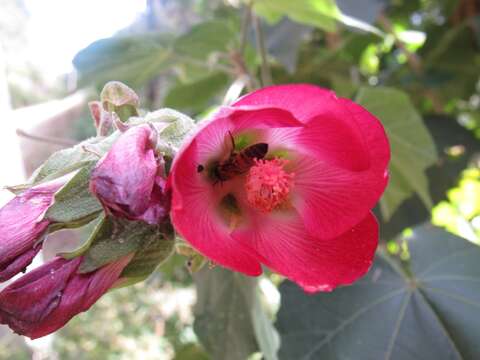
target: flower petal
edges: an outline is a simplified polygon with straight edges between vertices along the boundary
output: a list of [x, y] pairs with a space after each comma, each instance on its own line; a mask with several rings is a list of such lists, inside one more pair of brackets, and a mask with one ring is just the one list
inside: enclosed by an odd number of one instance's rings
[[76, 271], [82, 260], [81, 256], [71, 260], [57, 258], [28, 273], [4, 289], [0, 294], [0, 323], [7, 324], [18, 334], [27, 336], [33, 339], [44, 336], [64, 326], [71, 318], [79, 313], [87, 310], [113, 285], [120, 275], [123, 269], [131, 259], [131, 255], [123, 258], [116, 262], [107, 265], [96, 271], [86, 274], [77, 274]]
[[321, 162], [314, 158], [305, 155], [298, 157], [294, 165], [295, 178], [293, 204], [303, 219], [305, 226], [313, 235], [326, 239], [336, 237], [343, 233], [363, 219], [375, 205], [383, 192], [388, 182], [388, 174], [385, 169], [382, 173], [371, 171], [352, 171]]
[[0, 294], [0, 323], [8, 324], [16, 332], [22, 334], [27, 333], [31, 327], [35, 327], [47, 317], [59, 304], [62, 292], [71, 276], [76, 270], [81, 260], [80, 258], [70, 261], [61, 258], [57, 258], [52, 261], [41, 266], [28, 273], [5, 288]]
[[[225, 141], [230, 131], [234, 135], [247, 130], [263, 130], [267, 132], [272, 131], [277, 128], [286, 128], [291, 129], [304, 126], [288, 111], [277, 108], [257, 106], [246, 106], [244, 107], [222, 107], [218, 112], [214, 114], [211, 121], [205, 121], [196, 132], [194, 137], [197, 142], [198, 161], [203, 162], [207, 161], [211, 158], [230, 151], [230, 143]], [[187, 147], [189, 143], [187, 140], [183, 148]]]
[[43, 219], [45, 213], [53, 201], [55, 192], [69, 179], [71, 175], [66, 176], [31, 188], [17, 196], [0, 209], [0, 281], [4, 281], [9, 279], [29, 265], [40, 248], [37, 244], [47, 229], [49, 221]]
[[177, 158], [172, 174], [172, 205], [171, 218], [176, 230], [201, 253], [223, 266], [250, 275], [255, 276], [263, 273], [258, 260], [246, 249], [231, 237], [228, 227], [220, 218], [216, 208], [222, 197], [221, 193], [228, 190], [219, 186], [215, 189], [210, 182], [206, 181], [203, 176], [196, 172], [197, 164], [196, 160], [198, 152], [197, 147], [197, 140], [194, 140]]
[[390, 154], [388, 142], [383, 126], [374, 116], [360, 106], [347, 99], [337, 98], [334, 92], [323, 89], [316, 86], [303, 84], [268, 87], [254, 92], [242, 98], [232, 106], [249, 106], [261, 104], [265, 106], [274, 106], [288, 111], [305, 124], [305, 128], [300, 128], [293, 131], [289, 129], [278, 129], [271, 133], [267, 142], [271, 144], [280, 142], [295, 150], [312, 155], [327, 163], [357, 171], [364, 170], [372, 166], [385, 169], [388, 163]]
[[42, 246], [36, 246], [24, 252], [10, 262], [8, 263], [2, 263], [0, 270], [0, 282], [3, 282], [11, 278], [17, 274], [25, 270], [31, 263], [40, 250]]
[[323, 103], [331, 101], [337, 98], [333, 91], [327, 90], [314, 85], [306, 84], [288, 84], [286, 85], [279, 85], [266, 87], [246, 95], [241, 98], [232, 105], [233, 107], [242, 106], [259, 106], [277, 108], [286, 110], [293, 114], [300, 122], [305, 122], [318, 115], [322, 112]]
[[72, 277], [63, 291], [59, 304], [42, 322], [37, 324], [25, 334], [32, 339], [35, 339], [49, 334], [61, 328], [72, 318], [76, 315], [87, 310], [104, 294], [109, 290], [118, 279], [121, 273], [132, 257], [128, 256], [109, 264], [92, 273], [84, 274], [76, 274]]
[[302, 219], [293, 213], [264, 216], [260, 214], [256, 216], [251, 228], [240, 229], [234, 232], [232, 236], [242, 242], [249, 243], [254, 246], [266, 266], [296, 282], [308, 292], [323, 291], [330, 291], [340, 285], [350, 284], [366, 273], [371, 266], [378, 240], [378, 227], [375, 217], [370, 213], [358, 224], [337, 238], [329, 239], [322, 239], [314, 237], [305, 230]]
[[[98, 163], [91, 175], [90, 190], [98, 197], [105, 207], [119, 216], [123, 216], [130, 219], [142, 219], [154, 224], [160, 222], [162, 218], [154, 218], [154, 215], [164, 216], [168, 209], [168, 204], [151, 202], [151, 195], [154, 188], [158, 171], [158, 165], [150, 139], [152, 130], [146, 125], [131, 128], [121, 135], [104, 158]], [[149, 207], [165, 207], [163, 212]], [[142, 217], [146, 210], [150, 210], [148, 214]]]

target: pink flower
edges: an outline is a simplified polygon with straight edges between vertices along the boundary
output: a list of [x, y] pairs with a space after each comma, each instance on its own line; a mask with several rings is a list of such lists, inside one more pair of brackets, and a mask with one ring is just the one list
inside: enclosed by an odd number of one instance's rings
[[2, 208], [0, 210], [0, 283], [7, 280], [26, 268], [31, 262], [41, 248], [41, 241], [50, 223], [48, 220], [44, 219], [44, 215], [48, 208], [52, 204], [55, 192], [65, 183], [65, 178], [59, 179], [32, 187], [13, 199]]
[[91, 176], [90, 185], [91, 192], [96, 195], [103, 205], [107, 212], [113, 213], [114, 215], [132, 220], [142, 220], [152, 225], [161, 223], [168, 215], [170, 204], [170, 196], [165, 191], [165, 177], [163, 159], [156, 156], [154, 143], [156, 134], [148, 125], [142, 125], [131, 128], [121, 135], [104, 158], [99, 161]]
[[350, 284], [367, 272], [372, 263], [378, 240], [378, 225], [371, 211], [386, 187], [388, 179], [387, 167], [390, 155], [388, 142], [383, 127], [377, 119], [360, 106], [347, 99], [337, 98], [333, 92], [310, 85], [286, 85], [265, 88], [243, 97], [231, 107], [223, 108], [181, 149], [174, 162], [169, 183], [173, 189], [171, 218], [176, 230], [199, 251], [219, 264], [254, 277], [262, 273], [261, 263], [300, 284], [306, 291], [330, 291], [338, 285]]
[[18, 334], [27, 336], [33, 339], [41, 337], [51, 333], [64, 326], [71, 318], [79, 313], [87, 310], [112, 286], [119, 277], [123, 269], [132, 257], [128, 256], [88, 274], [78, 274], [77, 270], [83, 258], [79, 257], [71, 260], [57, 258], [28, 273], [4, 289], [0, 294], [0, 323], [6, 324]]

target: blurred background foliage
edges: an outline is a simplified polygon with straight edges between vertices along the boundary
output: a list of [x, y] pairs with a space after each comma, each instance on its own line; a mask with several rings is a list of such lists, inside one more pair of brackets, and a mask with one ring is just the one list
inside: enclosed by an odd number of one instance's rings
[[[376, 211], [381, 221], [381, 251], [402, 266], [416, 267], [407, 241], [412, 238], [425, 238], [427, 243], [447, 241], [452, 251], [464, 245], [462, 240], [442, 232], [431, 233], [418, 225], [430, 222], [475, 243], [480, 243], [480, 0], [148, 0], [145, 11], [134, 23], [111, 37], [98, 40], [78, 51], [73, 60], [75, 71], [60, 78], [48, 79], [34, 66], [34, 59], [20, 61], [6, 55], [6, 71], [12, 106], [16, 108], [70, 95], [80, 90], [87, 93], [86, 99], [96, 99], [106, 81], [122, 80], [140, 94], [144, 110], [170, 106], [200, 120], [222, 103], [227, 103], [242, 92], [264, 85], [297, 82], [312, 83], [335, 90], [339, 96], [352, 98], [379, 117], [385, 125], [392, 147], [391, 182]], [[47, 351], [42, 353], [43, 345], [22, 346], [18, 338], [0, 337], [0, 359], [27, 359], [34, 348], [37, 357], [68, 359], [222, 359], [222, 353], [211, 344], [225, 342], [230, 350], [223, 359], [241, 359], [252, 353], [279, 348], [276, 332], [268, 327], [266, 319], [275, 317], [278, 277], [271, 275], [262, 284], [261, 303], [250, 303], [244, 290], [251, 291], [251, 285], [215, 269], [211, 271], [219, 282], [229, 284], [228, 296], [239, 292], [238, 298], [226, 296], [202, 273], [194, 279], [199, 288], [210, 286], [211, 292], [200, 292], [194, 318], [195, 291], [193, 281], [185, 266], [185, 257], [176, 256], [146, 282], [109, 293], [89, 312], [79, 316], [51, 339], [45, 340]], [[21, 0], [3, 0], [0, 4], [0, 39], [5, 54], [19, 54], [24, 45], [23, 24], [28, 15]], [[282, 341], [280, 355], [281, 359], [308, 358], [286, 335], [288, 329], [282, 328], [288, 310], [280, 310], [278, 327]], [[94, 134], [89, 114], [85, 111], [72, 120], [74, 132], [64, 135], [78, 141]], [[452, 336], [460, 354], [480, 354], [470, 338]], [[449, 317], [424, 289], [419, 289], [450, 332]], [[221, 323], [226, 318], [236, 325], [227, 338], [224, 329], [208, 327], [209, 320]], [[361, 296], [342, 289], [334, 294], [337, 303], [344, 301], [344, 296]], [[286, 284], [280, 291], [292, 308], [292, 290]], [[390, 335], [387, 350], [394, 353], [399, 331]], [[480, 319], [467, 307], [458, 317], [473, 317], [480, 327]], [[248, 320], [236, 316], [244, 309], [255, 308]], [[456, 290], [470, 292], [474, 284], [464, 282]], [[375, 270], [387, 271], [390, 267], [381, 261]], [[335, 348], [334, 339], [328, 337], [319, 339]], [[415, 273], [409, 273], [404, 282], [415, 281]], [[393, 305], [383, 312], [398, 313], [398, 308]], [[333, 353], [321, 353], [327, 359], [339, 358]], [[346, 345], [345, 355], [356, 349], [353, 345]], [[407, 311], [411, 302], [409, 296], [402, 311]], [[237, 300], [234, 310], [225, 305]], [[213, 307], [218, 313], [205, 317]], [[318, 310], [325, 304], [319, 296]], [[331, 311], [342, 313], [340, 306]], [[410, 331], [417, 326], [408, 322]]]

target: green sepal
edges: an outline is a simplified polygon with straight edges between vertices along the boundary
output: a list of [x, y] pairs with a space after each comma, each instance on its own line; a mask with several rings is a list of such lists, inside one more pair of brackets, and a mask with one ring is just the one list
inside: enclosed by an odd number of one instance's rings
[[102, 207], [99, 201], [90, 193], [89, 188], [90, 175], [96, 163], [92, 161], [88, 163], [82, 168], [55, 194], [53, 203], [46, 213], [45, 218], [55, 225], [68, 228], [81, 226], [89, 222], [101, 212]]
[[84, 167], [90, 163], [95, 162], [108, 151], [113, 143], [121, 133], [116, 132], [106, 137], [96, 137], [88, 139], [70, 148], [60, 150], [51, 155], [32, 175], [27, 184], [10, 188], [13, 190], [22, 191], [29, 188], [33, 185], [46, 182], [55, 179]]
[[126, 121], [131, 117], [138, 116], [139, 97], [130, 87], [118, 81], [113, 81], [106, 83], [100, 95], [103, 108], [107, 111], [116, 113], [122, 122]]
[[[85, 258], [79, 269], [80, 273], [87, 273], [95, 270], [126, 255], [140, 251], [148, 252], [156, 246], [160, 249], [165, 244], [155, 244], [164, 241], [168, 238], [168, 231], [172, 231], [163, 226], [155, 226], [149, 225], [142, 221], [131, 221], [124, 219], [106, 216], [98, 225], [93, 232], [89, 241], [90, 245], [84, 254]], [[139, 260], [137, 254], [132, 260], [132, 264]]]
[[127, 280], [129, 285], [146, 279], [157, 267], [168, 259], [174, 251], [175, 241], [173, 237], [173, 229], [170, 224], [164, 224], [160, 229], [161, 238], [151, 238], [147, 241], [143, 243], [127, 266], [122, 272], [121, 277], [123, 280]]

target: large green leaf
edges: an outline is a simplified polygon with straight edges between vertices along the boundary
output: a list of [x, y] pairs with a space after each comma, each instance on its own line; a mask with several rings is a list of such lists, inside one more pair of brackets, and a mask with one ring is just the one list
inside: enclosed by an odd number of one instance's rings
[[409, 272], [404, 272], [389, 258], [378, 257], [368, 275], [352, 286], [341, 288], [331, 293], [320, 293], [316, 295], [307, 295], [297, 285], [287, 282], [281, 285], [282, 303], [278, 316], [277, 327], [283, 339], [279, 358], [304, 360], [311, 359], [356, 359], [360, 360], [395, 359], [480, 359], [480, 344], [478, 340], [480, 297], [480, 247], [428, 224], [415, 229], [408, 241], [411, 256]]
[[388, 220], [403, 201], [410, 197], [413, 193], [417, 193], [427, 208], [432, 206], [425, 170], [436, 162], [437, 154], [433, 140], [422, 119], [405, 93], [396, 89], [379, 87], [375, 88], [364, 87], [359, 91], [356, 101], [379, 118], [385, 128], [391, 145], [390, 182], [388, 187], [380, 202], [380, 207], [384, 218]]
[[278, 347], [277, 335], [261, 305], [257, 288], [257, 282], [255, 278], [248, 277], [221, 268], [209, 269], [204, 269], [195, 274], [198, 298], [195, 308], [195, 319], [194, 328], [195, 332], [211, 356], [213, 360], [224, 360], [227, 355], [229, 360], [244, 360], [253, 353], [261, 350], [266, 360], [277, 360], [276, 354]]
[[299, 0], [295, 1], [287, 0], [256, 0], [254, 3], [254, 11], [272, 23], [279, 21], [283, 16], [287, 16], [296, 21], [305, 24], [321, 28], [328, 31], [334, 31], [336, 28], [336, 19], [340, 18], [341, 14], [334, 0]]
[[171, 37], [163, 34], [153, 33], [125, 36], [120, 36], [99, 40], [91, 44], [76, 55], [73, 62], [80, 75], [80, 79], [82, 84], [94, 83], [103, 85], [104, 83], [113, 79], [125, 82], [132, 86], [140, 85], [149, 80], [155, 75], [168, 68], [173, 64], [173, 60], [172, 53], [170, 49]]
[[[457, 122], [455, 118], [446, 116], [434, 115], [424, 117], [424, 122], [434, 138], [439, 154], [439, 161], [427, 170], [427, 174], [430, 184], [430, 191], [434, 204], [446, 199], [447, 191], [458, 184], [462, 171], [467, 168], [469, 164], [475, 156], [475, 154], [480, 152], [480, 143], [475, 137], [474, 133], [468, 130]], [[381, 232], [381, 238], [386, 239], [392, 239], [405, 228], [414, 225], [422, 223], [430, 219], [431, 214], [423, 205], [417, 195], [409, 199], [402, 204], [388, 222], [384, 222], [380, 228]], [[461, 152], [452, 157], [451, 150], [460, 148]]]

